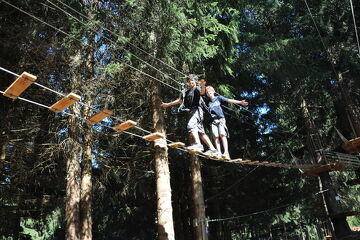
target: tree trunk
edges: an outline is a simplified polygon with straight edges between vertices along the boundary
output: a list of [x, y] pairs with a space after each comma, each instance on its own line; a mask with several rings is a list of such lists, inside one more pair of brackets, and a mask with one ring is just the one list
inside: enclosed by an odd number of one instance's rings
[[204, 200], [202, 184], [201, 170], [199, 158], [194, 154], [190, 154], [190, 165], [192, 181], [193, 198], [194, 206], [194, 212], [195, 217], [193, 222], [195, 230], [195, 240], [208, 240], [207, 227], [205, 211], [205, 207]]
[[[212, 222], [210, 226], [209, 232], [209, 239], [214, 240], [226, 240], [225, 235], [225, 233], [223, 227], [224, 222]], [[222, 200], [217, 199], [213, 200], [209, 199], [211, 201], [207, 201], [208, 209], [208, 216], [210, 216], [213, 218], [222, 218], [220, 209], [221, 201]], [[218, 192], [218, 190], [216, 190], [218, 177], [219, 175], [218, 171], [215, 167], [210, 170], [211, 174], [210, 185], [211, 186], [210, 191], [211, 196], [215, 196]]]
[[6, 177], [3, 173], [5, 173], [4, 168], [4, 167], [6, 163], [7, 153], [9, 143], [10, 123], [9, 118], [8, 107], [7, 109], [6, 107], [5, 112], [3, 112], [4, 117], [0, 120], [1, 126], [3, 128], [1, 132], [0, 133], [0, 175], [0, 181], [4, 181]]
[[[335, 200], [336, 195], [335, 191], [332, 185], [332, 182], [330, 177], [329, 172], [323, 172], [319, 174], [319, 186], [320, 190], [328, 190], [322, 194], [325, 202], [327, 214], [331, 216], [339, 214], [343, 212], [343, 210], [340, 204], [339, 205], [336, 199]], [[339, 218], [331, 218], [336, 236], [345, 236], [351, 232], [345, 217]], [[307, 105], [306, 101], [301, 96], [301, 106], [307, 130], [309, 136], [316, 132], [316, 127], [310, 115]], [[314, 163], [318, 163], [322, 162], [321, 152], [314, 152]]]
[[[84, 125], [83, 136], [82, 168], [81, 182], [80, 201], [80, 240], [92, 240], [92, 145], [93, 141], [92, 136], [92, 125], [87, 123]], [[83, 115], [87, 120], [92, 114], [91, 106], [93, 102], [92, 97], [94, 94], [95, 87], [96, 83], [94, 66], [95, 64], [94, 54], [95, 54], [94, 48], [96, 48], [94, 39], [96, 34], [90, 33], [88, 36], [89, 47], [87, 49], [87, 58], [85, 63], [86, 69], [85, 81], [88, 81], [88, 84], [82, 85], [81, 89], [84, 94], [86, 98], [84, 103]], [[96, 7], [97, 0], [90, 1], [92, 11], [94, 11]], [[94, 21], [94, 14], [90, 13], [89, 12], [88, 16], [91, 21]]]
[[[1, 150], [0, 157], [0, 172], [2, 175], [3, 171], [3, 167], [4, 169], [7, 154], [7, 150], [9, 142], [9, 137], [7, 131], [4, 130], [1, 134], [0, 145]], [[0, 181], [3, 181], [5, 177], [5, 176], [0, 175]]]
[[179, 195], [175, 190], [173, 193], [174, 200], [173, 204], [173, 208], [174, 212], [173, 211], [174, 219], [174, 225], [176, 226], [174, 230], [175, 232], [175, 238], [178, 240], [185, 240], [184, 235], [184, 229], [182, 219], [182, 208], [185, 207], [181, 205], [180, 199], [181, 199]]
[[[170, 177], [170, 173], [168, 163], [168, 150], [166, 142], [166, 139], [159, 139], [154, 142], [155, 152], [154, 156], [155, 164], [156, 178], [157, 200], [157, 213], [158, 235], [158, 240], [171, 240], [175, 239], [173, 220], [173, 215], [171, 194]], [[153, 126], [155, 131], [166, 135], [165, 126], [164, 116], [163, 112], [160, 108], [161, 101], [159, 97], [160, 96], [160, 92], [158, 84], [154, 82], [152, 82], [151, 98]]]
[[[69, 120], [69, 140], [67, 148], [65, 150], [65, 154], [67, 158], [67, 173], [66, 180], [67, 178], [66, 189], [66, 207], [65, 211], [66, 229], [66, 240], [79, 240], [79, 227], [80, 215], [79, 211], [80, 193], [79, 183], [80, 177], [80, 166], [79, 162], [80, 156], [79, 133], [79, 127], [78, 118], [71, 116]], [[79, 112], [77, 108], [73, 106], [73, 109], [76, 109], [75, 114]]]
[[[81, 183], [80, 206], [80, 239], [83, 240], [92, 240], [92, 178], [92, 141], [93, 143], [92, 136], [92, 130], [91, 125], [86, 125], [84, 131], [84, 140], [83, 147], [82, 168]], [[90, 101], [85, 102], [86, 106], [85, 112], [84, 116], [90, 116], [91, 112], [88, 106], [92, 103]]]

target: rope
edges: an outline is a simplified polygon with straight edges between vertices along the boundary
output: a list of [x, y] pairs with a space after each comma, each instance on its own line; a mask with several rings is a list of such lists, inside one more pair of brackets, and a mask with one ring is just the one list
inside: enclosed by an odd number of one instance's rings
[[310, 197], [317, 196], [315, 195], [321, 194], [325, 192], [329, 191], [329, 189], [327, 189], [315, 193], [311, 195], [306, 198], [301, 199], [294, 202], [276, 207], [269, 209], [256, 212], [242, 215], [225, 218], [212, 219], [208, 220], [203, 220], [201, 221], [212, 222], [216, 222], [232, 220], [246, 217], [260, 214], [269, 212], [275, 210], [287, 207], [291, 205], [293, 205], [306, 199]]
[[354, 28], [356, 37], [357, 45], [359, 53], [360, 56], [360, 47], [358, 34], [357, 29], [355, 18], [354, 10], [352, 0], [350, 0], [351, 12], [352, 10], [352, 16], [354, 24]]
[[248, 172], [246, 175], [232, 185], [226, 189], [219, 193], [206, 199], [205, 202], [207, 202], [218, 197], [219, 196], [220, 196], [227, 192], [240, 183], [247, 177], [256, 170], [259, 166], [257, 166], [257, 167]]
[[[44, 108], [49, 109], [49, 106], [27, 99], [22, 97], [17, 97], [17, 99], [36, 105]], [[63, 111], [62, 113], [70, 116], [75, 117], [81, 120], [85, 121], [87, 120], [83, 118], [74, 114], [73, 114], [66, 112]], [[200, 154], [194, 154], [197, 155], [199, 157], [203, 157], [207, 159], [218, 161], [220, 160], [214, 158], [210, 158], [204, 155]], [[127, 134], [141, 138], [142, 138], [142, 136], [126, 131], [121, 131]], [[0, 67], [0, 69], [12, 74], [15, 76], [21, 76], [8, 70], [4, 68]], [[138, 126], [133, 127], [143, 131], [147, 133], [152, 133]], [[99, 125], [103, 127], [113, 129], [112, 127], [99, 123], [96, 124]], [[184, 152], [186, 152], [188, 151], [184, 148], [178, 148], [176, 149]], [[166, 139], [166, 142], [173, 143], [175, 142], [168, 139]], [[78, 103], [83, 106], [86, 104], [82, 103], [79, 101]], [[3, 94], [6, 92], [0, 90], [0, 93]], [[114, 117], [113, 118], [120, 120], [118, 118]], [[222, 161], [225, 162], [231, 162], [229, 161]], [[57, 91], [52, 90], [55, 92]]]
[[[42, 107], [45, 108], [49, 109], [49, 106], [44, 105], [39, 103], [25, 98], [20, 97], [16, 97], [19, 99]], [[201, 154], [194, 154], [197, 155], [197, 156], [212, 160], [219, 162], [219, 160], [215, 158], [212, 158], [208, 156]], [[69, 113], [63, 111], [62, 113], [66, 115], [69, 115], [80, 119], [81, 120], [85, 121], [87, 120], [79, 116]], [[236, 162], [229, 160], [221, 160], [221, 162], [235, 163], [243, 165], [247, 163]], [[142, 136], [132, 133], [125, 131], [121, 131], [128, 134], [142, 138]], [[113, 128], [103, 124], [99, 123], [96, 123], [99, 125], [104, 127], [113, 129]], [[178, 148], [176, 149], [184, 152], [186, 152], [188, 151], [184, 148]], [[150, 133], [150, 132], [140, 127], [137, 128], [145, 132]], [[168, 142], [172, 143], [175, 141], [168, 140], [170, 139], [165, 139], [167, 143]], [[286, 165], [288, 166], [280, 166], [288, 168], [293, 166], [289, 165]], [[79, 102], [80, 105], [84, 106], [86, 104]], [[0, 91], [0, 93], [4, 94], [6, 92]], [[6, 72], [10, 72], [12, 71], [8, 71]], [[296, 167], [295, 165], [292, 167]], [[259, 167], [258, 165], [255, 169], [258, 167]], [[252, 171], [248, 173], [250, 174]], [[269, 159], [271, 156], [270, 154]], [[19, 75], [17, 74], [16, 74], [14, 75]]]
[[[62, 93], [49, 88], [43, 85], [36, 82], [32, 83], [43, 88], [54, 93], [63, 97], [66, 97], [66, 95]], [[15, 73], [0, 66], [0, 70], [2, 70], [13, 75], [17, 77], [20, 77], [20, 75]], [[99, 110], [91, 106], [84, 103], [80, 100], [78, 103], [82, 106], [86, 106], [95, 111], [97, 111]], [[134, 126], [134, 128], [141, 130], [147, 133], [151, 133], [151, 132], [144, 129], [138, 126]], [[109, 116], [109, 118], [111, 118], [123, 122], [125, 121], [117, 117], [113, 116]]]

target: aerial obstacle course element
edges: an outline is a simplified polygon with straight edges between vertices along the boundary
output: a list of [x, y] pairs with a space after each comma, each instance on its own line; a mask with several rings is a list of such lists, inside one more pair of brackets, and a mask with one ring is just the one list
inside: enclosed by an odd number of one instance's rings
[[5, 91], [3, 94], [5, 96], [15, 100], [16, 98], [20, 96], [20, 94], [28, 88], [32, 83], [36, 81], [37, 77], [29, 73], [25, 72], [23, 72]]

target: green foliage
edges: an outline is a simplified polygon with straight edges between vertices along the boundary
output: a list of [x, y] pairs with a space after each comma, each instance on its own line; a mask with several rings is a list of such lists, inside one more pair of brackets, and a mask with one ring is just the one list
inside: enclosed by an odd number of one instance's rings
[[47, 240], [54, 239], [54, 237], [59, 228], [61, 228], [62, 222], [62, 216], [61, 211], [60, 209], [56, 209], [48, 215], [44, 217], [44, 218], [40, 220], [31, 219], [23, 219], [20, 224], [23, 230], [23, 231], [19, 234], [28, 236], [32, 239]]
[[349, 216], [351, 217], [347, 217], [347, 221], [349, 222], [349, 226], [352, 227], [359, 227], [360, 225], [360, 218], [357, 216]]

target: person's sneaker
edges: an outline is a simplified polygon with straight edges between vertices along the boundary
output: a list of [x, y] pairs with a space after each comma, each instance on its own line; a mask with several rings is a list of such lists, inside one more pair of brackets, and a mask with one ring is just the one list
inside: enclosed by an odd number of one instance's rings
[[222, 159], [226, 160], [230, 160], [231, 159], [229, 153], [225, 153], [222, 155]]
[[223, 160], [222, 157], [222, 156], [221, 152], [218, 152], [216, 156], [217, 159], [219, 160]]
[[203, 148], [202, 144], [194, 144], [186, 148], [188, 150], [194, 152], [202, 152], [204, 150], [204, 146]]
[[217, 151], [215, 150], [208, 149], [210, 150], [205, 151], [203, 154], [209, 157], [216, 157], [217, 155]]

